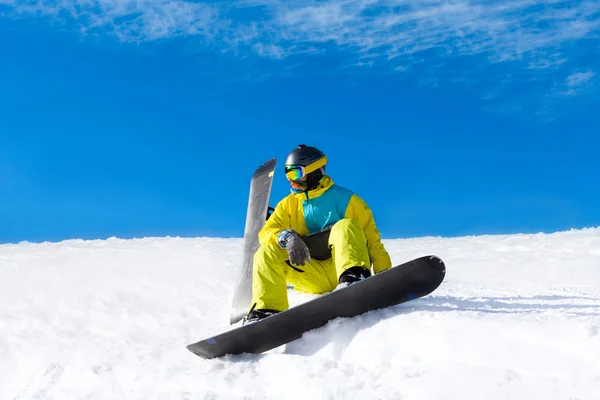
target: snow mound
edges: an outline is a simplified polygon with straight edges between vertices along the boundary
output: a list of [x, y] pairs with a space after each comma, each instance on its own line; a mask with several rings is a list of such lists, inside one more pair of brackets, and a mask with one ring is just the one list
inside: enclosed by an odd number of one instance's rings
[[[216, 360], [202, 360], [186, 350], [185, 345], [227, 329], [229, 306], [242, 252], [242, 239], [180, 238], [111, 239], [90, 241], [74, 240], [54, 243], [0, 245], [0, 399], [10, 399], [370, 399], [600, 399], [600, 228], [550, 234], [482, 236], [454, 238], [425, 238], [383, 241], [396, 264], [427, 254], [439, 255], [447, 265], [447, 279], [437, 291], [425, 298], [351, 319], [338, 319], [292, 343], [262, 355], [229, 356]], [[291, 293], [292, 304], [304, 301], [311, 296]]]

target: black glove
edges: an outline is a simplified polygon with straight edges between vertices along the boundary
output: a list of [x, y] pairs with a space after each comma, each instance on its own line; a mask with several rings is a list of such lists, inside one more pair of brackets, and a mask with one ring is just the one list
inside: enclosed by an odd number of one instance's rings
[[286, 249], [288, 253], [289, 259], [292, 265], [302, 266], [311, 261], [309, 249], [306, 244], [294, 230], [283, 230], [278, 236], [278, 242], [281, 248]]

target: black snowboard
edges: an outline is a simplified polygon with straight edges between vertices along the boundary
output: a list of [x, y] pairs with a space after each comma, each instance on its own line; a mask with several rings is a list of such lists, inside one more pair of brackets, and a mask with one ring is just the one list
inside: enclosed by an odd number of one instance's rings
[[270, 196], [276, 160], [275, 157], [261, 165], [254, 173], [251, 180], [249, 197], [244, 234], [244, 253], [237, 286], [234, 293], [230, 316], [230, 323], [233, 324], [239, 321], [247, 314], [251, 304], [252, 296], [252, 267], [254, 254], [260, 246], [258, 238], [258, 233], [263, 226], [267, 217]]
[[261, 353], [300, 338], [305, 332], [322, 326], [332, 319], [339, 317], [353, 317], [371, 311], [395, 305], [430, 294], [441, 284], [445, 276], [445, 266], [442, 260], [435, 256], [425, 256], [394, 267], [360, 282], [327, 294], [254, 323], [247, 324], [215, 336], [187, 346], [190, 351], [203, 358], [209, 359], [223, 356], [227, 354]]

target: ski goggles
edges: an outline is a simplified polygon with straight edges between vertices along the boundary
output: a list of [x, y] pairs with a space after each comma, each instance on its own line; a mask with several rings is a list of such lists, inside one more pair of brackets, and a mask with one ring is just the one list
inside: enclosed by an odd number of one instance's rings
[[294, 165], [285, 165], [285, 174], [288, 180], [292, 181], [296, 181], [300, 179], [326, 165], [327, 161], [326, 155], [322, 157], [322, 158], [306, 166]]

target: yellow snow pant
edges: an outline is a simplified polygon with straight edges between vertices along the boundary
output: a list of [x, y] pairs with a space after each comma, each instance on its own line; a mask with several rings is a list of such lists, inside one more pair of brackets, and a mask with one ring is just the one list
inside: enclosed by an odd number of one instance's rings
[[267, 244], [260, 247], [255, 254], [253, 266], [252, 305], [257, 309], [269, 309], [281, 311], [289, 308], [286, 283], [291, 284], [295, 290], [316, 294], [320, 294], [332, 291], [337, 287], [339, 276], [346, 270], [355, 266], [361, 266], [370, 271], [371, 266], [365, 234], [356, 221], [349, 219], [342, 219], [332, 227], [328, 243], [332, 250], [332, 258], [322, 261], [314, 259], [302, 266], [290, 265], [287, 251], [276, 244]]

